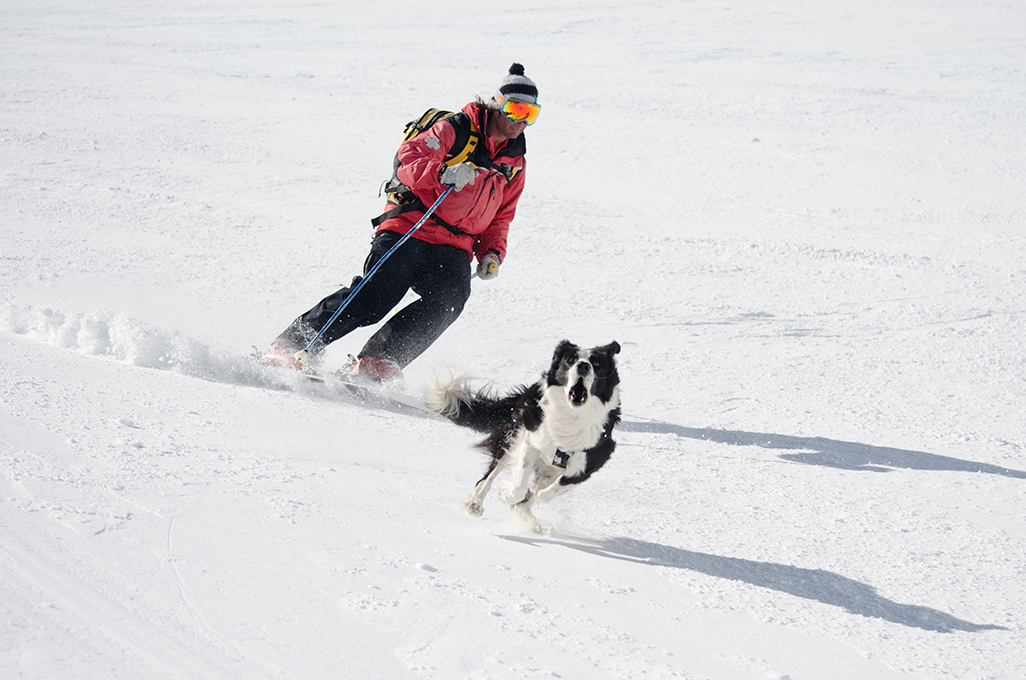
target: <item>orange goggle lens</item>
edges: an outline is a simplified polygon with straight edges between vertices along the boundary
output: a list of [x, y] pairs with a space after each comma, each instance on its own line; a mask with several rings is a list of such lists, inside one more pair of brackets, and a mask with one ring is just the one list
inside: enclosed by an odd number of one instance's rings
[[501, 111], [509, 120], [515, 123], [524, 122], [528, 125], [533, 125], [536, 121], [540, 112], [540, 105], [509, 100], [507, 99], [502, 104]]

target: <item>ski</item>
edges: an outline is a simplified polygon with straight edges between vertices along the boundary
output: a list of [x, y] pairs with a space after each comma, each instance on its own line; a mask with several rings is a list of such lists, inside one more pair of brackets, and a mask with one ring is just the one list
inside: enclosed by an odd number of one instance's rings
[[353, 380], [350, 375], [342, 373], [323, 374], [305, 373], [305, 377], [310, 381], [319, 385], [332, 394], [342, 397], [345, 401], [400, 414], [432, 418], [439, 417], [427, 408], [420, 399], [407, 392], [388, 388], [387, 386]]
[[[272, 371], [283, 371], [288, 378], [284, 386], [295, 391], [304, 382], [323, 396], [349, 403], [405, 415], [410, 415], [427, 418], [441, 418], [428, 409], [419, 398], [403, 390], [392, 389], [385, 385], [358, 378], [344, 371], [321, 373], [308, 367], [301, 372], [291, 368], [260, 364], [260, 351], [256, 347], [251, 357], [255, 364]], [[291, 377], [301, 375], [306, 379], [295, 383]], [[297, 391], [309, 391], [303, 389]]]

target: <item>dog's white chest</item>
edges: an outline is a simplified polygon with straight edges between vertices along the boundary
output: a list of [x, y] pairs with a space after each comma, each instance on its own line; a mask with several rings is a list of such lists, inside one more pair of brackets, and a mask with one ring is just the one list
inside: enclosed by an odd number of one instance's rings
[[551, 456], [557, 449], [569, 452], [582, 451], [595, 446], [601, 439], [605, 426], [605, 421], [609, 412], [616, 404], [604, 404], [594, 397], [580, 407], [571, 406], [567, 401], [563, 387], [553, 386], [547, 389], [541, 401], [544, 417], [540, 428], [531, 434], [532, 443], [540, 450]]

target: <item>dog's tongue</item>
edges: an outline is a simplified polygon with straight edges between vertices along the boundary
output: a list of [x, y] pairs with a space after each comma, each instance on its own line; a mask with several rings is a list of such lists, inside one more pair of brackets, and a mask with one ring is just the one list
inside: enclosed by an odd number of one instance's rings
[[583, 379], [579, 379], [569, 392], [568, 396], [571, 403], [576, 406], [580, 406], [586, 402], [588, 398], [587, 388], [585, 387]]

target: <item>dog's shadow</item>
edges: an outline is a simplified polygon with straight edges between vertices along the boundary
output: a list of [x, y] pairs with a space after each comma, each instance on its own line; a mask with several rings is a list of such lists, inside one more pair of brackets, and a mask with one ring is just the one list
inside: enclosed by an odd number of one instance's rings
[[861, 471], [888, 472], [895, 468], [918, 470], [950, 471], [993, 474], [1026, 480], [1026, 472], [983, 463], [923, 452], [834, 440], [820, 437], [798, 437], [786, 435], [694, 428], [659, 422], [624, 421], [618, 426], [622, 431], [639, 433], [672, 434], [682, 437], [739, 446], [757, 446], [765, 448], [798, 451], [778, 455], [784, 460], [839, 469]]
[[[897, 603], [880, 596], [873, 587], [830, 572], [712, 555], [621, 537], [602, 540], [539, 538], [502, 536], [509, 540], [535, 545], [549, 543], [600, 556], [655, 566], [683, 569], [743, 582], [840, 607], [854, 614], [878, 618], [911, 627], [940, 632], [994, 630], [1007, 630], [1002, 626], [972, 623], [932, 608]], [[738, 446], [751, 446], [794, 451], [780, 454], [780, 458], [799, 463], [855, 471], [888, 472], [896, 468], [919, 470], [983, 473], [1026, 479], [1026, 472], [923, 452], [833, 440], [824, 438], [693, 428], [660, 422], [623, 421], [619, 427], [625, 432], [665, 434]]]
[[556, 545], [599, 556], [653, 566], [688, 570], [721, 578], [739, 581], [842, 608], [851, 613], [884, 620], [910, 627], [945, 633], [956, 631], [1008, 630], [1002, 626], [972, 623], [938, 610], [922, 606], [897, 603], [880, 596], [873, 587], [827, 571], [706, 554], [654, 543], [621, 537], [594, 540], [571, 537], [549, 538], [501, 535], [503, 539], [536, 546], [543, 544]]

